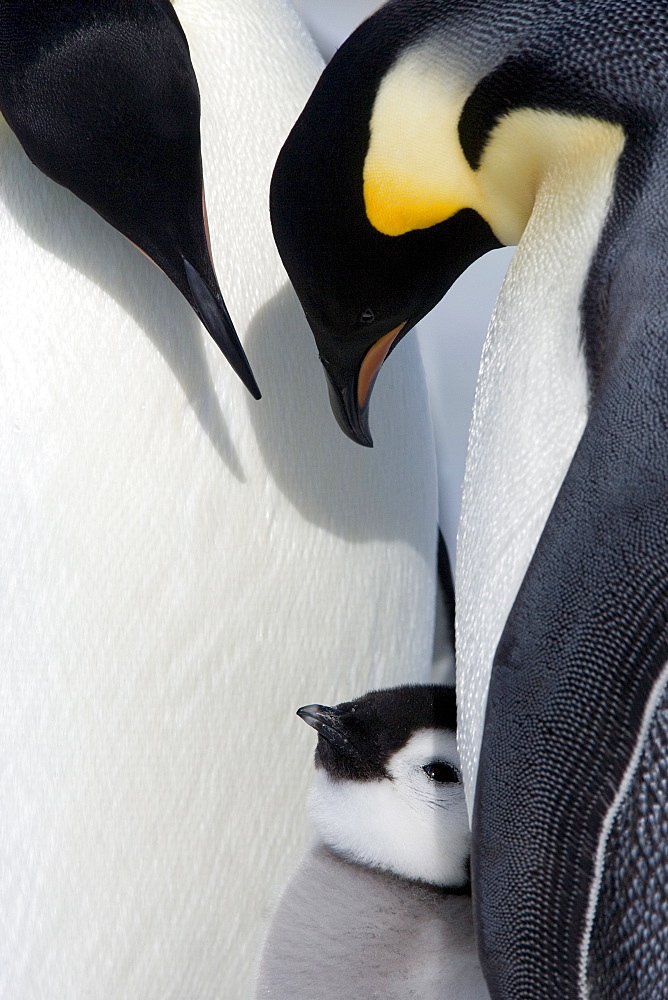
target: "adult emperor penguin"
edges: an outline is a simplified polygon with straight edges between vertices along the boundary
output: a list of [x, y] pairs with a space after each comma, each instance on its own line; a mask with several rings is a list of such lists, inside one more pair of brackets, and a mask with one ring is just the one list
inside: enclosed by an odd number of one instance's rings
[[500, 244], [520, 243], [498, 302], [485, 349], [471, 433], [458, 554], [458, 686], [460, 753], [473, 814], [472, 874], [482, 961], [493, 1000], [668, 997], [665, 957], [668, 932], [666, 665], [668, 658], [668, 442], [664, 424], [668, 404], [667, 301], [668, 10], [648, 0], [629, 5], [618, 0], [405, 0], [390, 3], [364, 23], [333, 58], [280, 155], [271, 188], [274, 234], [318, 344], [338, 422], [350, 437], [369, 446], [368, 406], [373, 382], [385, 358], [474, 258]]
[[[270, 899], [309, 834], [304, 810], [294, 805], [309, 783], [303, 764], [310, 733], [295, 745], [293, 711], [316, 688], [333, 704], [347, 691], [429, 679], [435, 567], [436, 481], [427, 409], [408, 402], [425, 391], [418, 354], [410, 343], [379, 404], [388, 426], [375, 463], [340, 435], [320, 394], [308, 329], [273, 246], [267, 204], [272, 165], [322, 66], [314, 47], [289, 6], [277, 0], [175, 0], [202, 98], [201, 137], [213, 260], [225, 263], [225, 300], [266, 396], [259, 405], [249, 396], [172, 282], [89, 207], [33, 166], [10, 127], [0, 118], [0, 553], [0, 915], [0, 995], [6, 1000], [249, 997]], [[49, 41], [40, 49], [55, 88], [58, 52], [67, 80], [77, 76], [79, 42], [88, 37], [113, 94], [118, 92], [106, 47], [143, 68], [148, 86], [164, 57], [104, 15], [47, 56]], [[166, 4], [146, 3], [147, 23], [158, 10], [174, 33], [148, 33], [185, 61], [181, 32]], [[176, 102], [172, 124], [181, 137], [194, 99], [191, 87], [184, 107]], [[200, 164], [190, 146], [191, 185], [201, 183]], [[142, 124], [152, 137], [153, 106], [141, 106]], [[103, 11], [139, 11], [140, 5], [108, 3]], [[132, 195], [125, 218], [146, 211]], [[77, 184], [97, 168], [90, 161], [77, 172]], [[129, 155], [119, 132], [118, 157]], [[159, 201], [156, 226], [167, 218]]]
[[454, 688], [437, 685], [407, 685], [369, 692], [358, 699], [335, 706], [307, 705], [296, 713], [319, 733], [315, 757], [316, 774], [310, 793], [310, 815], [324, 843], [349, 860], [408, 878], [448, 888], [460, 888], [467, 883], [470, 836], [456, 742], [456, 701]]
[[88, 203], [162, 269], [181, 291], [251, 393], [258, 399], [260, 393], [220, 292], [211, 260], [201, 166], [199, 93], [185, 35], [169, 0], [32, 0], [7, 0], [0, 9], [0, 110], [35, 165]]

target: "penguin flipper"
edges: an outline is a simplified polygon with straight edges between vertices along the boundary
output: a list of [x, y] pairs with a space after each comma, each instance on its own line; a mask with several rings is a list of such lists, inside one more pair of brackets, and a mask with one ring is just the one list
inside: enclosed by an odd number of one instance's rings
[[[493, 1000], [527, 996], [534, 1000], [591, 998], [648, 1000], [666, 995], [665, 971], [643, 929], [659, 927], [659, 945], [668, 929], [668, 839], [659, 836], [668, 825], [668, 813], [660, 782], [665, 776], [668, 746], [666, 681], [668, 677], [668, 354], [665, 347], [668, 330], [663, 282], [668, 256], [664, 219], [657, 198], [665, 186], [661, 175], [652, 190], [627, 207], [625, 221], [611, 217], [619, 238], [611, 240], [605, 304], [606, 346], [587, 425], [508, 619], [495, 658], [488, 698], [473, 821], [472, 877], [483, 966]], [[647, 862], [615, 850], [631, 829], [631, 844], [642, 826], [656, 882], [651, 890], [638, 886], [638, 873]]]

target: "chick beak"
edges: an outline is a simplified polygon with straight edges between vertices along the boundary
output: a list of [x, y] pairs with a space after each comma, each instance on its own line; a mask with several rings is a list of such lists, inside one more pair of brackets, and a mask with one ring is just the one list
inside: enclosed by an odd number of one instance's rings
[[405, 321], [377, 340], [367, 352], [362, 361], [357, 376], [351, 379], [339, 380], [325, 367], [328, 380], [329, 396], [333, 412], [339, 426], [347, 436], [357, 443], [366, 447], [373, 447], [373, 442], [369, 427], [369, 407], [372, 390], [381, 367], [395, 342], [406, 326]]
[[334, 707], [322, 706], [315, 703], [298, 709], [296, 714], [319, 733], [333, 748], [342, 753], [351, 753], [353, 747], [346, 733], [342, 718], [346, 713]]

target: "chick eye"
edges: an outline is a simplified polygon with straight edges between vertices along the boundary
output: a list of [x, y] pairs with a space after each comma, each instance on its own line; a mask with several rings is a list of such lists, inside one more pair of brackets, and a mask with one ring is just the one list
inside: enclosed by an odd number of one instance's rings
[[430, 779], [440, 783], [455, 783], [460, 781], [460, 775], [458, 770], [452, 765], [442, 762], [433, 762], [423, 766], [423, 769]]
[[367, 325], [375, 321], [375, 315], [372, 309], [368, 308], [361, 313], [359, 320], [360, 324]]

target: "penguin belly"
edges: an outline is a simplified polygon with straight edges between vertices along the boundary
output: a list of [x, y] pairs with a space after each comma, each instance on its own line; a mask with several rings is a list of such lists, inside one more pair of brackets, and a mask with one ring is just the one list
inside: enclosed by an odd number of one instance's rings
[[457, 593], [458, 741], [468, 805], [472, 812], [489, 682], [494, 654], [519, 588], [586, 423], [588, 402], [587, 372], [582, 347], [580, 304], [585, 281], [611, 201], [615, 168], [623, 141], [621, 135], [593, 174], [565, 176], [556, 170], [539, 194], [535, 209], [504, 280], [484, 346], [469, 438], [458, 537], [457, 562]]
[[278, 150], [318, 75], [321, 61], [293, 13], [276, 1], [178, 0], [174, 5], [188, 38], [202, 96], [203, 161], [213, 253], [228, 304], [265, 396], [259, 405], [249, 397], [169, 280], [93, 212], [33, 168], [4, 122], [0, 128], [0, 279], [3, 291], [0, 349], [0, 639], [2, 723], [0, 730], [0, 808], [1, 882], [0, 995], [11, 999], [76, 998], [250, 997], [269, 903], [304, 845], [308, 830], [294, 794], [306, 796], [308, 734], [294, 732], [294, 705], [306, 702], [315, 685], [331, 703], [349, 692], [429, 678], [435, 588], [436, 484], [431, 433], [417, 345], [402, 344], [376, 397], [376, 449], [371, 459], [342, 436], [332, 420], [310, 334], [274, 250], [267, 208], [269, 178]]

